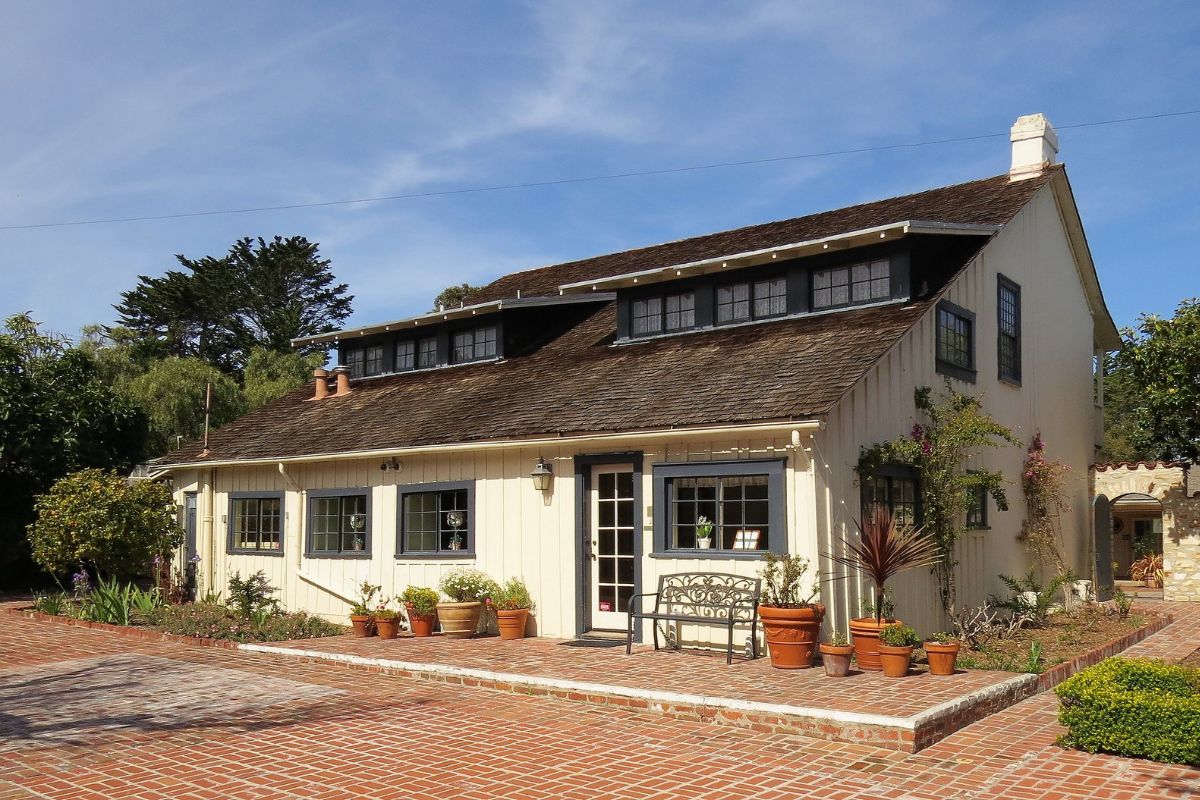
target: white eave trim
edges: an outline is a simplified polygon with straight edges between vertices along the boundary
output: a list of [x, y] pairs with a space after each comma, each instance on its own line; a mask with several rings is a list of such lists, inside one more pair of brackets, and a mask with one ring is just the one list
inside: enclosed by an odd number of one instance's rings
[[549, 296], [504, 299], [444, 309], [412, 317], [323, 334], [291, 339], [292, 347], [326, 342], [333, 343], [348, 339], [388, 332], [399, 332], [423, 325], [495, 312], [507, 308], [522, 308], [564, 305], [575, 303], [610, 301], [616, 296], [602, 293], [588, 298]]
[[791, 258], [871, 244], [917, 234], [991, 236], [1001, 229], [1001, 225], [947, 223], [931, 221], [905, 220], [803, 241], [634, 272], [603, 278], [559, 285], [559, 292], [565, 295], [608, 290], [640, 284], [654, 283], [685, 275], [697, 275], [720, 271], [724, 269], [755, 266], [785, 257]]

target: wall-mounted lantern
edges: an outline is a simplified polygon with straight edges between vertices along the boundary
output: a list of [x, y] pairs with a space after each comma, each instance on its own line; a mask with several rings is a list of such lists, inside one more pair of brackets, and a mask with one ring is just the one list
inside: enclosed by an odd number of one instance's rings
[[547, 491], [550, 487], [552, 482], [553, 474], [551, 466], [545, 463], [543, 458], [539, 457], [538, 461], [530, 475], [535, 489], [541, 492]]

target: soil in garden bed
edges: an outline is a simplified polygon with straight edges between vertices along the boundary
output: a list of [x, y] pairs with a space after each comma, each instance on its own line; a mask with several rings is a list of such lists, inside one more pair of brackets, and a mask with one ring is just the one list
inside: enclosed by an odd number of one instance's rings
[[[1042, 628], [1022, 628], [1009, 638], [991, 640], [980, 652], [963, 648], [956, 664], [963, 669], [984, 669], [1040, 673], [1148, 625], [1159, 616], [1154, 612], [1140, 611], [1122, 619], [1102, 608], [1084, 608], [1076, 611], [1059, 613], [1051, 616]], [[1031, 663], [1031, 644], [1036, 641], [1042, 644], [1041, 662], [1036, 665]]]
[[1180, 663], [1184, 666], [1196, 668], [1200, 668], [1200, 650], [1199, 648], [1183, 659]]

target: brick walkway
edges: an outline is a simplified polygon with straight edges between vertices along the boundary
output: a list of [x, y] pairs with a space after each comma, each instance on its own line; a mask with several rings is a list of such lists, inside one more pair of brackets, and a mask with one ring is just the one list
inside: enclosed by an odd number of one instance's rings
[[[1057, 749], [1054, 698], [1043, 694], [973, 725], [914, 756], [842, 743], [671, 719], [639, 712], [378, 675], [270, 655], [126, 640], [106, 632], [40, 623], [4, 614], [0, 616], [0, 798], [322, 798], [552, 798], [665, 800], [669, 798], [1013, 798], [1200, 798], [1200, 771]], [[1134, 648], [1138, 654], [1171, 657], [1200, 647], [1200, 611], [1172, 606], [1179, 621]]]

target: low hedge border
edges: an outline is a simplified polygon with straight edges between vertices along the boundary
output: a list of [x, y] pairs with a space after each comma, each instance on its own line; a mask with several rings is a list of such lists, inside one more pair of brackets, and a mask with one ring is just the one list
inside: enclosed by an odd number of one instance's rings
[[8, 613], [17, 615], [42, 622], [100, 630], [116, 634], [125, 638], [143, 641], [180, 643], [194, 646], [213, 647], [232, 650], [238, 649], [238, 642], [234, 641], [172, 634], [154, 630], [78, 619], [70, 617], [57, 616], [34, 611], [28, 608], [8, 608]]
[[1124, 756], [1146, 758], [1162, 762], [1200, 766], [1200, 670], [1148, 659], [1110, 658], [1064, 681], [1055, 691], [1061, 701], [1059, 721], [1069, 732], [1060, 739], [1061, 744], [1090, 752], [1104, 752]]

